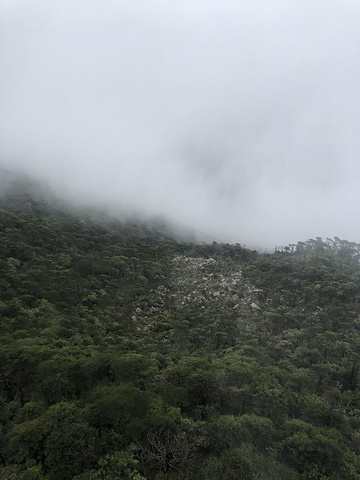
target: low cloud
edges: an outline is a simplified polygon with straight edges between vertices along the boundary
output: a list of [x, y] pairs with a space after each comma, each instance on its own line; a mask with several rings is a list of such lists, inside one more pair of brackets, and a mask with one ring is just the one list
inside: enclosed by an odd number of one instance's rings
[[357, 220], [360, 166], [360, 5], [354, 1], [318, 1], [258, 0], [247, 2], [211, 0], [155, 1], [77, 0], [73, 1], [4, 0], [0, 8], [0, 164], [10, 169], [24, 171], [48, 182], [61, 194], [74, 201], [137, 212], [146, 216], [161, 215], [215, 239], [270, 247], [316, 236], [338, 236], [360, 242], [360, 227]]

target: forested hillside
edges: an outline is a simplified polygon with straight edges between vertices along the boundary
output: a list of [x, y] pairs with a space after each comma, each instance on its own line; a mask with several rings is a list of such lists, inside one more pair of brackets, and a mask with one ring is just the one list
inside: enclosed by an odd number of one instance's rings
[[47, 202], [22, 188], [1, 193], [0, 204], [0, 421], [0, 479], [45, 480], [296, 480], [360, 480], [360, 246], [340, 239], [316, 239], [280, 248], [273, 253], [261, 254], [238, 245], [176, 242], [161, 228], [133, 221], [99, 223], [88, 215], [71, 212], [54, 203]]

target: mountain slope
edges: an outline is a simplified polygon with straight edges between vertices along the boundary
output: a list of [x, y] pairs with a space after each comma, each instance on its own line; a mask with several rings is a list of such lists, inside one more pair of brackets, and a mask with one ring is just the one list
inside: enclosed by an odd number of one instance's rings
[[360, 349], [360, 287], [359, 246], [345, 241], [316, 239], [264, 255], [237, 245], [178, 243], [162, 230], [139, 222], [97, 222], [88, 215], [75, 214], [20, 187], [2, 194], [0, 201], [0, 292], [1, 347], [0, 351], [1, 479], [19, 478], [24, 479], [195, 479], [360, 479], [360, 423], [359, 357]]

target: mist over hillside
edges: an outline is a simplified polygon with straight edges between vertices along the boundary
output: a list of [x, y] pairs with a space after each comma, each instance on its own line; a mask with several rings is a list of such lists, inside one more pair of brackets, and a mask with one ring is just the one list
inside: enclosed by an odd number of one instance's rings
[[23, 187], [17, 178], [17, 187], [1, 191], [0, 203], [0, 478], [26, 480], [335, 480], [360, 480], [360, 365], [360, 244], [337, 238], [317, 238], [283, 247], [270, 254], [222, 243], [209, 244], [175, 240], [162, 226], [131, 220], [98, 219], [81, 210], [73, 210]]
[[24, 172], [46, 182], [68, 201], [128, 212], [147, 217], [158, 215], [217, 240], [272, 247], [316, 235], [360, 239], [360, 227], [356, 221], [358, 200], [360, 108], [359, 85], [360, 6], [354, 1], [287, 2], [282, 0], [245, 2], [231, 0], [224, 5], [221, 1], [146, 2], [142, 0], [116, 2], [78, 1], [4, 0], [0, 6], [0, 165], [15, 172]]

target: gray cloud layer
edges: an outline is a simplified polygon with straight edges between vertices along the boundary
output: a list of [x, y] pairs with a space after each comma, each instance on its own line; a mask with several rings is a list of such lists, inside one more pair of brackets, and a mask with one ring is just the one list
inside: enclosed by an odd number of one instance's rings
[[8, 168], [24, 170], [48, 181], [59, 191], [73, 199], [132, 209], [148, 215], [161, 214], [218, 239], [243, 243], [271, 246], [318, 236], [339, 236], [360, 242], [360, 224], [357, 213], [360, 196], [360, 3], [356, 0], [255, 0], [251, 1], [227, 0], [151, 0], [2, 0], [0, 6], [0, 163]]

